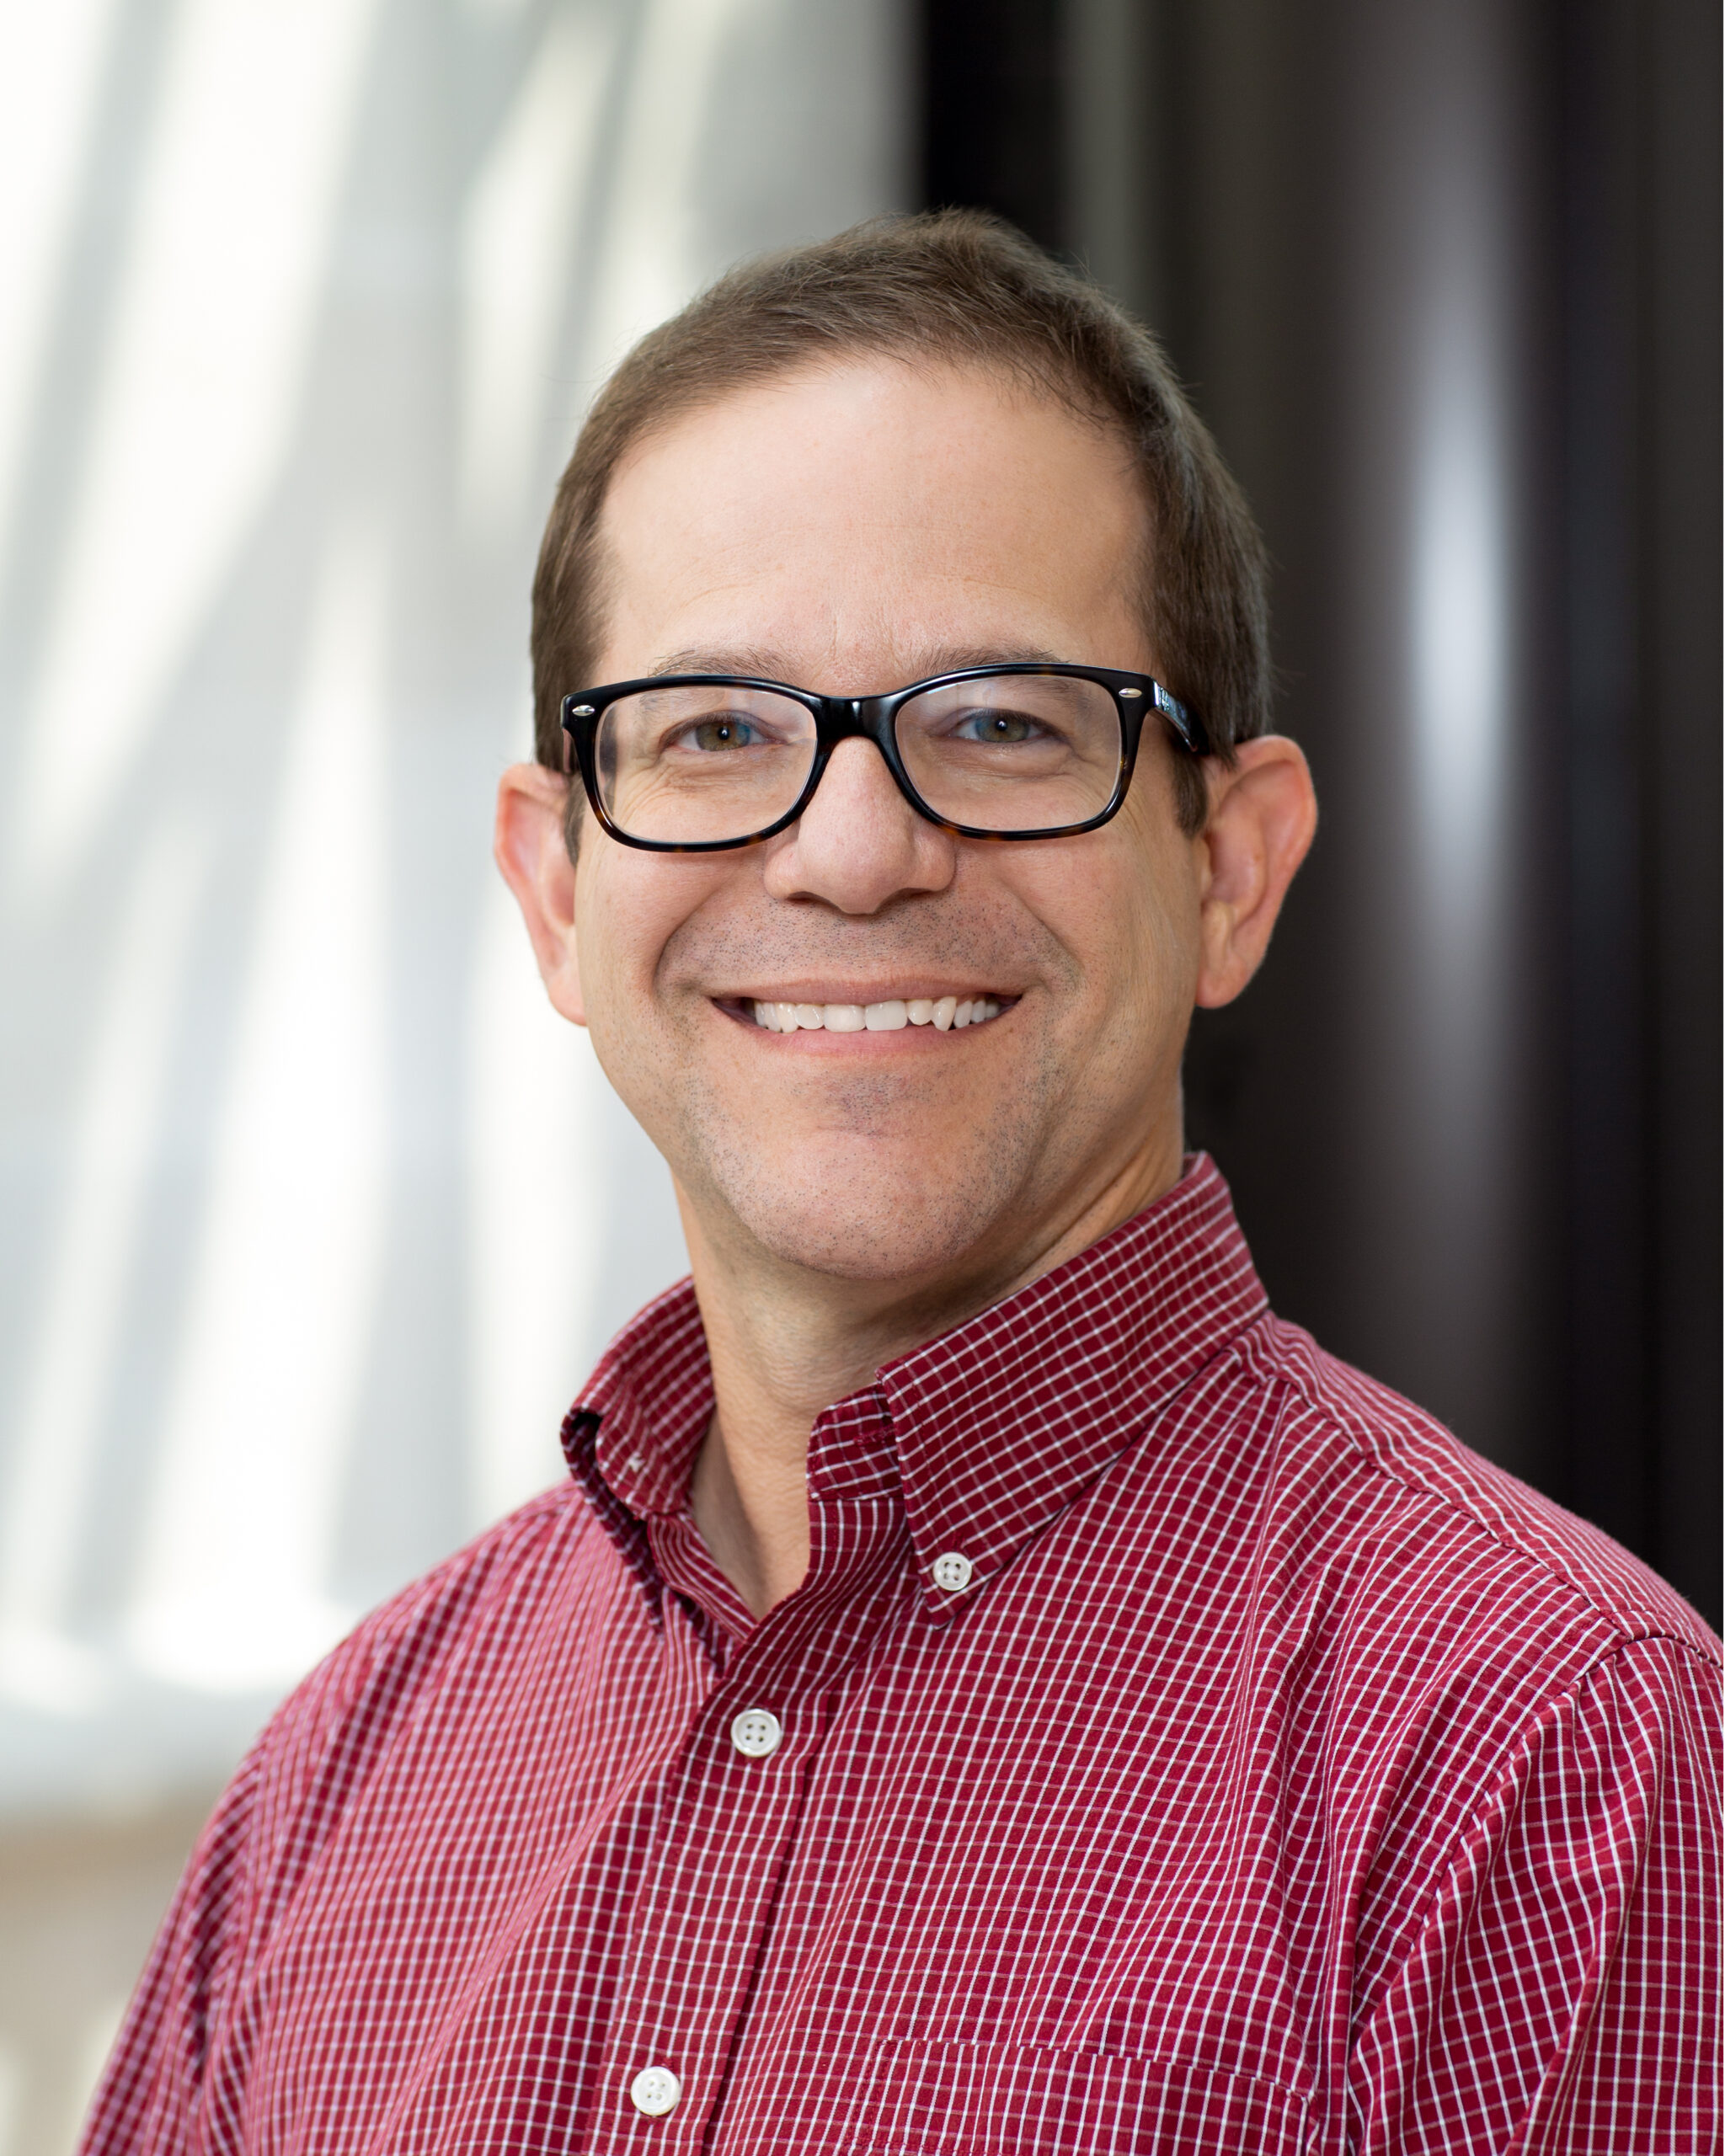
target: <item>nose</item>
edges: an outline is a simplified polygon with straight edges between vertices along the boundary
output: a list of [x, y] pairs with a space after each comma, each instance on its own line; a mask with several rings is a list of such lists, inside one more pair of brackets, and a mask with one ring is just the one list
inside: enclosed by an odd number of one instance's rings
[[917, 814], [900, 793], [879, 750], [868, 739], [854, 736], [840, 741], [834, 749], [814, 796], [797, 823], [767, 846], [764, 873], [768, 894], [777, 898], [816, 898], [848, 915], [872, 915], [900, 895], [943, 889], [951, 882], [956, 863], [956, 844], [950, 835]]

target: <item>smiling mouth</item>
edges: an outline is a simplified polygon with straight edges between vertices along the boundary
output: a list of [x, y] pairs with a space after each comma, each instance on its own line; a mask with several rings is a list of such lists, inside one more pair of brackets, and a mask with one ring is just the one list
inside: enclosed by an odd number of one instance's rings
[[746, 1001], [734, 1007], [758, 1027], [778, 1033], [823, 1030], [834, 1033], [889, 1032], [911, 1027], [931, 1027], [939, 1032], [958, 1030], [993, 1020], [1015, 999], [953, 993], [937, 998], [894, 998], [868, 1004]]

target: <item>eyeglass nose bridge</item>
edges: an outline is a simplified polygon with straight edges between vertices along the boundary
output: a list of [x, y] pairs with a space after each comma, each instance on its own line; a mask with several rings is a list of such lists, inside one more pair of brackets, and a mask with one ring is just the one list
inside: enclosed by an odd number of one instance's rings
[[845, 739], [859, 739], [870, 742], [876, 748], [899, 793], [916, 815], [941, 829], [953, 829], [920, 798], [904, 765], [892, 723], [906, 695], [900, 691], [860, 696], [822, 696], [816, 708], [816, 743], [814, 758], [797, 808], [787, 822], [798, 820], [812, 803], [834, 750]]
[[874, 740], [878, 747], [891, 737], [891, 721], [894, 707], [903, 697], [887, 694], [852, 697], [830, 696], [821, 698], [817, 717], [817, 734], [823, 745], [830, 747], [846, 739], [862, 738]]

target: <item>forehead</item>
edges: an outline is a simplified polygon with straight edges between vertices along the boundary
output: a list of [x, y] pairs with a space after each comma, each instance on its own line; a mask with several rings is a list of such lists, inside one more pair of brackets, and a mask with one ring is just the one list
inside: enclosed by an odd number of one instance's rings
[[865, 661], [906, 679], [929, 652], [1033, 649], [1076, 660], [1135, 667], [1146, 663], [1138, 614], [1148, 513], [1119, 434], [987, 371], [878, 360], [804, 371], [732, 393], [681, 418], [637, 446], [614, 475], [601, 526], [607, 559], [607, 675], [746, 649], [796, 659], [809, 687], [811, 667], [829, 664], [851, 675]]

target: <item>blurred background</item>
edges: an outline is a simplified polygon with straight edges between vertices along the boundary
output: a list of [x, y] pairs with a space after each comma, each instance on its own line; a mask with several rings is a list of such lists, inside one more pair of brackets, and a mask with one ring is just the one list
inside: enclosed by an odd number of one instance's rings
[[590, 393], [628, 342], [738, 255], [923, 202], [991, 205], [1092, 270], [1159, 329], [1263, 520], [1273, 553], [1284, 723], [1313, 757], [1326, 824], [1263, 979], [1196, 1030], [1188, 1070], [1192, 1134], [1220, 1158], [1279, 1306], [1647, 1557], [1718, 1621], [1719, 22], [1691, 0], [0, 0], [0, 2156], [61, 2156], [202, 1812], [274, 1700], [366, 1608], [557, 1473], [559, 1415], [610, 1331], [685, 1264], [666, 1177], [574, 1033], [551, 1017], [488, 855], [494, 775], [527, 746], [526, 582], [551, 488]]

